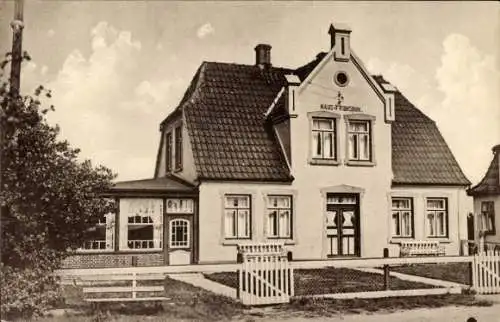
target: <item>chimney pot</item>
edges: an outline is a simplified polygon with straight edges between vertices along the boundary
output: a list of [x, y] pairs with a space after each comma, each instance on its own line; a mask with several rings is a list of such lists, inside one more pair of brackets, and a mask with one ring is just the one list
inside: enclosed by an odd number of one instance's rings
[[267, 68], [271, 66], [271, 46], [267, 44], [259, 44], [255, 47], [256, 57], [256, 65], [261, 68]]

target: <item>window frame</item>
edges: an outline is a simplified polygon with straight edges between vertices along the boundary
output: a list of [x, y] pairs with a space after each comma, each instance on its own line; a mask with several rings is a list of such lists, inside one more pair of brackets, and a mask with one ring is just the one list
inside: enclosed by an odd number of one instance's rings
[[[223, 217], [222, 221], [223, 231], [223, 240], [229, 241], [242, 240], [251, 240], [253, 232], [252, 222], [253, 218], [252, 209], [253, 202], [252, 201], [252, 195], [243, 193], [242, 194], [235, 193], [223, 194]], [[247, 225], [248, 235], [240, 236], [239, 231], [239, 225], [238, 220], [240, 211], [245, 211], [246, 209], [248, 212], [248, 218], [246, 219]], [[243, 197], [247, 198], [248, 203], [248, 207], [238, 207], [240, 206], [232, 207], [227, 207], [228, 204], [227, 199], [229, 197]], [[228, 217], [227, 212], [228, 210], [232, 210], [237, 212], [233, 215], [233, 220], [236, 219], [236, 222], [231, 223], [234, 229], [235, 227], [235, 234], [231, 236], [228, 236], [227, 226], [226, 221]]]
[[[360, 113], [355, 114], [344, 115], [345, 123], [345, 165], [352, 166], [376, 166], [375, 140], [375, 131], [376, 117], [372, 115]], [[352, 122], [364, 122], [368, 124], [368, 141], [369, 157], [367, 160], [361, 159], [351, 159], [350, 154], [350, 143], [349, 136], [352, 131], [349, 130], [349, 127]], [[358, 150], [359, 148], [359, 142], [358, 144]]]
[[[311, 138], [312, 138], [311, 145], [311, 154], [313, 160], [319, 160], [338, 161], [338, 151], [337, 138], [338, 126], [336, 118], [331, 118], [314, 116], [312, 117]], [[330, 141], [331, 147], [332, 157], [325, 156], [324, 142], [327, 135], [331, 135]], [[332, 128], [328, 129], [314, 128], [315, 121], [324, 121], [331, 122]], [[318, 134], [321, 138], [322, 142], [317, 141], [315, 147], [314, 141], [314, 137]], [[318, 146], [322, 150], [318, 155], [314, 152]]]
[[173, 141], [172, 131], [170, 131], [166, 133], [166, 150], [165, 159], [166, 163], [165, 166], [166, 172], [170, 172], [173, 170], [172, 163], [173, 152], [173, 148], [172, 139]]
[[[121, 252], [156, 252], [161, 251], [165, 248], [164, 241], [164, 223], [164, 198], [140, 198], [132, 197], [130, 198], [120, 198], [119, 232], [118, 251]], [[130, 238], [129, 227], [137, 225], [152, 225], [153, 231], [153, 237], [151, 240], [153, 247], [129, 247]], [[138, 213], [142, 213], [141, 218], [147, 216], [151, 218], [151, 223], [129, 223], [129, 218], [137, 216], [137, 209], [140, 209]], [[149, 212], [143, 211], [145, 209], [151, 210]]]
[[[427, 238], [449, 238], [449, 202], [447, 197], [425, 197], [424, 202], [425, 210], [424, 215], [425, 213], [425, 233]], [[445, 234], [438, 234], [438, 226], [437, 222], [438, 222], [437, 218], [439, 212], [444, 212], [444, 216], [445, 216], [443, 224], [443, 228], [445, 229]], [[432, 201], [432, 200], [436, 201], [437, 200], [442, 200], [443, 202], [444, 208], [429, 208], [428, 201]], [[429, 214], [433, 212], [433, 226], [434, 234], [431, 234], [431, 231], [429, 231]]]
[[174, 146], [175, 152], [174, 151], [175, 157], [175, 162], [174, 167], [175, 171], [181, 171], [183, 166], [183, 137], [182, 128], [183, 130], [182, 123], [175, 128], [175, 148]]
[[[413, 197], [395, 196], [391, 196], [390, 203], [391, 201], [391, 212], [390, 216], [391, 226], [391, 238], [396, 239], [411, 239], [415, 238], [415, 218], [414, 199]], [[410, 229], [411, 231], [409, 235], [403, 234], [404, 229], [402, 217], [405, 212], [410, 212]], [[409, 202], [409, 208], [394, 208], [392, 203], [396, 200], [404, 200]], [[394, 228], [394, 222], [393, 220], [394, 216], [394, 212], [397, 212], [397, 220], [398, 224], [399, 234], [395, 234], [392, 229]]]
[[[308, 150], [308, 163], [311, 165], [315, 165], [338, 166], [340, 163], [340, 157], [341, 159], [340, 150], [340, 137], [339, 133], [340, 129], [340, 121], [341, 115], [337, 113], [330, 111], [316, 111], [312, 112], [307, 113], [309, 125]], [[323, 119], [332, 120], [334, 125], [334, 139], [332, 143], [334, 148], [335, 158], [320, 158], [315, 156], [313, 152], [313, 143], [314, 135], [313, 137], [314, 121], [314, 120], [318, 119]]]
[[[480, 223], [482, 230], [482, 232], [486, 235], [495, 235], [496, 233], [495, 216], [495, 202], [490, 200], [480, 201]], [[484, 223], [488, 221], [488, 217], [492, 217], [490, 219], [491, 225], [490, 229], [486, 230], [484, 228]], [[488, 209], [483, 208], [486, 204]]]
[[[172, 249], [184, 249], [189, 248], [191, 247], [190, 224], [190, 220], [183, 218], [174, 218], [169, 220], [169, 248]], [[185, 224], [184, 228], [186, 229], [185, 233], [186, 237], [185, 244], [183, 245], [174, 245], [175, 242], [179, 242], [173, 240], [173, 237], [177, 237], [176, 236], [174, 229], [174, 223], [176, 223], [177, 222], [181, 222]]]
[[[98, 218], [98, 221], [95, 226], [96, 229], [104, 227], [104, 239], [95, 240], [85, 240], [80, 248], [78, 248], [78, 252], [111, 252], [115, 250], [115, 243], [116, 233], [115, 229], [116, 225], [116, 213], [106, 213], [102, 217]], [[104, 243], [104, 248], [87, 248], [86, 245], [97, 242], [99, 244], [101, 244], [99, 243]], [[107, 216], [112, 216], [108, 221]], [[107, 242], [109, 238], [109, 243]]]
[[[294, 235], [293, 230], [294, 224], [293, 226], [294, 199], [292, 194], [267, 194], [264, 199], [265, 199], [265, 206], [266, 210], [265, 214], [266, 226], [266, 238], [268, 239], [293, 240]], [[289, 199], [289, 208], [279, 207], [270, 207], [269, 200], [274, 197], [279, 198], [285, 197]], [[279, 217], [281, 211], [288, 211], [288, 235], [281, 235], [281, 225]], [[277, 217], [276, 221], [277, 226], [276, 231], [279, 232], [275, 235], [270, 234], [272, 229], [271, 225], [270, 216], [272, 211], [275, 211]]]
[[[371, 145], [371, 132], [372, 134], [371, 124], [369, 120], [349, 120], [347, 123], [346, 133], [348, 138], [347, 152], [348, 156], [348, 161], [363, 162], [371, 162], [372, 149]], [[368, 159], [362, 158], [361, 156], [363, 148], [361, 144], [361, 137], [367, 136]], [[366, 125], [366, 131], [357, 131], [351, 130], [350, 125], [353, 124], [361, 124]], [[350, 145], [351, 139], [350, 141], [351, 136], [356, 139], [356, 144], [355, 149]]]

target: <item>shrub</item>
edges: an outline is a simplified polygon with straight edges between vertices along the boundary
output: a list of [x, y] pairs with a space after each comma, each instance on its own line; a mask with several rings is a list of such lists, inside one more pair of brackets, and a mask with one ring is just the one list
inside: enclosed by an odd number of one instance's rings
[[34, 268], [19, 269], [1, 264], [0, 276], [1, 290], [1, 301], [0, 308], [1, 316], [6, 318], [21, 317], [27, 317], [39, 315], [54, 304], [60, 299], [59, 285], [56, 277], [52, 272], [52, 268], [44, 263], [40, 265]]

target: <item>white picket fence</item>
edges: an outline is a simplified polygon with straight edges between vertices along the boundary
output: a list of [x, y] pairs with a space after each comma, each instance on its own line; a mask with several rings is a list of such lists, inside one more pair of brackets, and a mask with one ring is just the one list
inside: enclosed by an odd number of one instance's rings
[[477, 253], [474, 257], [472, 268], [473, 282], [473, 289], [479, 294], [491, 294], [500, 293], [500, 251], [487, 250], [489, 251]]
[[244, 305], [261, 305], [283, 303], [288, 303], [294, 294], [293, 268], [289, 264], [286, 253], [282, 245], [276, 244], [263, 244], [257, 245], [240, 245], [239, 250], [243, 257], [243, 262], [239, 271], [239, 280], [238, 297]]

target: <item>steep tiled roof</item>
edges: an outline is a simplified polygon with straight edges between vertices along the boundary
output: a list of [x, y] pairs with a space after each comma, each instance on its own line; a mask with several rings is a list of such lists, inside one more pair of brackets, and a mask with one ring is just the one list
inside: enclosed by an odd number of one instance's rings
[[[179, 106], [184, 109], [197, 172], [199, 179], [272, 181], [292, 181], [286, 161], [274, 136], [266, 125], [264, 115], [280, 90], [286, 83], [284, 75], [294, 73], [304, 80], [326, 54], [321, 52], [313, 61], [295, 70], [272, 67], [264, 70], [256, 66], [209, 62], [203, 63]], [[417, 184], [470, 185], [434, 122], [426, 116], [407, 100], [401, 93], [396, 92], [395, 109], [396, 119], [392, 126], [392, 166], [394, 175], [393, 184]], [[387, 82], [380, 76], [373, 76], [378, 83]]]
[[488, 195], [500, 195], [500, 171], [499, 166], [500, 160], [500, 145], [496, 145], [493, 149], [494, 156], [486, 173], [480, 183], [473, 187], [468, 191], [468, 194], [473, 196]]
[[285, 160], [272, 132], [266, 129], [264, 114], [285, 82], [284, 75], [292, 71], [280, 68], [261, 69], [256, 66], [206, 62], [202, 65], [197, 87], [189, 101], [184, 106], [185, 114], [197, 172], [199, 179], [243, 180], [266, 181], [288, 181], [292, 179]]

